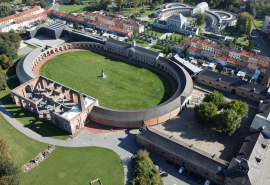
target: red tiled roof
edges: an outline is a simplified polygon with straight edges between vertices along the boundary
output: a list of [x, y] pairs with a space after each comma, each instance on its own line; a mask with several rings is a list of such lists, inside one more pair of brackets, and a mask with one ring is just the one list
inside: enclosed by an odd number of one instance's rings
[[227, 62], [232, 64], [236, 64], [236, 59], [229, 57], [227, 58]]
[[259, 67], [254, 64], [250, 63], [249, 63], [247, 67], [251, 69], [257, 70], [258, 68]]
[[223, 61], [227, 61], [228, 57], [223, 55], [215, 54], [214, 59], [220, 60]]
[[249, 63], [245, 61], [239, 60], [237, 60], [236, 65], [242, 66], [243, 67], [247, 67]]
[[249, 57], [250, 53], [251, 52], [242, 51], [241, 55], [248, 57]]
[[192, 39], [192, 37], [185, 37], [184, 40], [189, 41], [193, 40]]
[[253, 53], [250, 53], [250, 57], [253, 58], [258, 59], [259, 56]]
[[188, 50], [191, 52], [194, 52], [198, 49], [196, 48], [191, 46], [191, 48], [190, 46]]

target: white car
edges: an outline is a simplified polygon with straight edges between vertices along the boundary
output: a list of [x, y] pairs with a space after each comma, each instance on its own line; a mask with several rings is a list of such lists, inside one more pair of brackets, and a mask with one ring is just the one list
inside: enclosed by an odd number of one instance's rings
[[181, 167], [178, 172], [181, 174], [183, 172], [184, 168], [185, 167]]
[[210, 184], [210, 180], [205, 180], [207, 181], [203, 184], [205, 185], [209, 185]]

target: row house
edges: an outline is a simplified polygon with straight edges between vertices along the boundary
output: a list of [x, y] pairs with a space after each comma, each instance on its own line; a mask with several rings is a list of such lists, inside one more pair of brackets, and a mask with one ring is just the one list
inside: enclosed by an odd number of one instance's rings
[[249, 64], [247, 61], [239, 60], [237, 60], [236, 64], [236, 68], [241, 69], [247, 69], [247, 68]]
[[209, 46], [208, 45], [209, 50], [207, 51], [214, 52], [215, 47], [217, 43], [218, 42], [213, 42], [213, 40]]
[[240, 58], [242, 51], [237, 49], [231, 48], [230, 50], [229, 57], [237, 59], [237, 60], [240, 59]]
[[226, 63], [227, 61], [227, 66], [234, 67], [236, 67], [236, 63], [237, 59], [229, 57], [228, 56]]
[[193, 47], [197, 48], [197, 42], [201, 39], [199, 37], [195, 36], [191, 39], [191, 44], [189, 44]]
[[228, 63], [227, 62], [228, 57], [223, 55], [217, 54], [215, 54], [214, 59], [215, 62], [219, 63], [223, 66], [224, 66]]
[[269, 62], [270, 62], [268, 57], [260, 55], [259, 55], [257, 63], [257, 65], [259, 65], [267, 67], [269, 66]]
[[187, 46], [183, 43], [179, 43], [179, 44], [174, 45], [174, 50], [179, 54], [181, 54], [186, 47]]
[[35, 6], [31, 9], [23, 12], [17, 13], [19, 14], [14, 14], [0, 19], [0, 26], [3, 25], [9, 24], [22, 19], [36, 14], [41, 13], [45, 10], [43, 9], [39, 6]]
[[121, 22], [121, 19], [115, 19], [115, 26], [121, 28], [123, 28], [123, 25], [119, 22]]
[[199, 49], [203, 49], [203, 45], [201, 44], [205, 41], [203, 40], [198, 40], [197, 45], [198, 50]]
[[259, 55], [252, 53], [251, 52], [249, 58], [248, 62], [252, 64], [257, 64], [258, 59]]
[[197, 48], [191, 46], [187, 49], [189, 50], [189, 55], [192, 57], [196, 56], [195, 50], [196, 52]]
[[259, 67], [255, 64], [251, 63], [249, 63], [247, 67], [247, 70], [253, 73], [255, 73], [255, 72], [258, 68]]
[[222, 49], [224, 46], [220, 44], [216, 44], [214, 48], [214, 53], [217, 54], [222, 55]]
[[197, 57], [201, 57], [201, 52], [204, 50], [200, 49], [197, 49], [195, 52], [195, 56]]
[[203, 50], [201, 53], [201, 57], [204, 58], [205, 58], [209, 60], [213, 60], [213, 59], [215, 55], [213, 52], [208, 52], [210, 51]]
[[[191, 43], [192, 37], [186, 37], [185, 39], [184, 37], [183, 43], [188, 46], [191, 46]], [[194, 47], [194, 46], [193, 45], [193, 47]]]
[[231, 47], [225, 46], [222, 48], [222, 55], [224, 55], [228, 57], [230, 52]]
[[110, 17], [106, 16], [104, 16], [103, 19], [103, 23], [108, 25], [115, 26], [115, 18]]
[[241, 60], [248, 61], [249, 60], [250, 52], [242, 51], [240, 58]]
[[210, 45], [212, 43], [206, 40], [205, 39], [202, 43], [202, 50], [208, 50], [208, 45]]

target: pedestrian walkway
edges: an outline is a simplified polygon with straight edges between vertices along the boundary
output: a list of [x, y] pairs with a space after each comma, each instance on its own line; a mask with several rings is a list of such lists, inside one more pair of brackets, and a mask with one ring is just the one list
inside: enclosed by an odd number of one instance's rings
[[[168, 37], [171, 36], [173, 33], [169, 31], [168, 32], [164, 34], [161, 36], [160, 37], [160, 41], [162, 39], [166, 39], [166, 34]], [[148, 49], [154, 46], [156, 43], [152, 43], [147, 46], [144, 48]]]
[[18, 76], [16, 75], [11, 75], [13, 76], [9, 76], [8, 79], [16, 78]]
[[67, 147], [82, 147], [95, 146], [107, 148], [112, 150], [116, 152], [120, 157], [122, 161], [124, 170], [125, 178], [125, 184], [128, 185], [132, 177], [132, 171], [131, 158], [132, 154], [136, 152], [140, 148], [135, 144], [137, 132], [138, 133], [138, 129], [131, 130], [127, 130], [122, 132], [113, 132], [101, 134], [93, 134], [87, 130], [83, 130], [77, 137], [73, 139], [61, 140], [54, 139], [40, 135], [33, 131], [23, 125], [9, 113], [0, 100], [0, 109], [1, 113], [6, 120], [14, 127], [22, 133], [31, 138], [41, 142], [53, 145]]

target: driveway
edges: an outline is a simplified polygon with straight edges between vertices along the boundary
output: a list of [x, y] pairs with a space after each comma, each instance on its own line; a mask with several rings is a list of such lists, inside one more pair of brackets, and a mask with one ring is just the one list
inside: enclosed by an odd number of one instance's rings
[[33, 50], [32, 48], [26, 47], [22, 47], [24, 48], [20, 48], [18, 52], [17, 51], [18, 56], [25, 54], [27, 54]]

